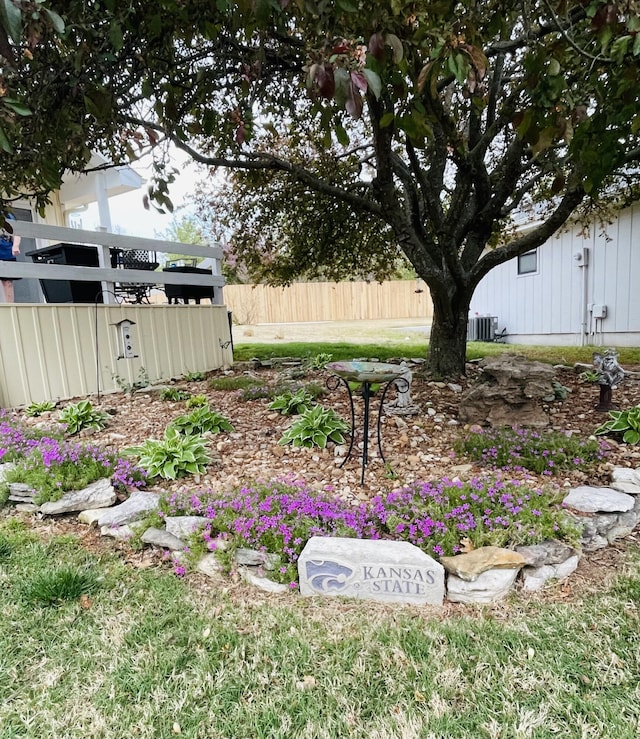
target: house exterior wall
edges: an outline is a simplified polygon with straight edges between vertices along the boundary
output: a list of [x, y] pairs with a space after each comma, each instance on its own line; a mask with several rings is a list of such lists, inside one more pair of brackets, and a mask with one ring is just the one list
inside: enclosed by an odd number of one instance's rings
[[[16, 303], [0, 305], [0, 320], [4, 329], [0, 334], [0, 407], [20, 407], [29, 403], [92, 395], [98, 392], [112, 392], [119, 389], [117, 378], [128, 384], [134, 383], [143, 367], [152, 382], [166, 380], [192, 372], [231, 367], [233, 360], [227, 309], [223, 306], [175, 305], [103, 305], [59, 304], [21, 305]], [[119, 358], [121, 353], [115, 324], [126, 319], [135, 323], [132, 329], [135, 358]]]
[[[586, 235], [577, 227], [559, 234], [538, 249], [538, 270], [534, 273], [518, 275], [518, 260], [514, 259], [492, 270], [480, 283], [471, 302], [471, 314], [498, 316], [498, 329], [506, 328], [508, 343], [571, 345], [592, 344], [596, 345], [633, 346], [640, 344], [640, 243], [640, 205], [621, 212], [603, 234], [599, 225], [593, 225]], [[598, 318], [598, 306], [606, 306], [606, 317]]]

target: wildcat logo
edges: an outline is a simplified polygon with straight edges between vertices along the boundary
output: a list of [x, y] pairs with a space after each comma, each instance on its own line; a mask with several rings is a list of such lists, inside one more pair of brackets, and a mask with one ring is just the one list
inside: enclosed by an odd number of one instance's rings
[[342, 591], [347, 587], [349, 580], [353, 574], [353, 569], [334, 561], [328, 560], [310, 560], [306, 562], [306, 572], [310, 585], [317, 591], [328, 593], [334, 593]]

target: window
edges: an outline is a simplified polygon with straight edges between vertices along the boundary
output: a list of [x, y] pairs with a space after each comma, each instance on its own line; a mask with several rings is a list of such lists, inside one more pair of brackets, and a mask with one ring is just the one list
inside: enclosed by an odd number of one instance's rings
[[522, 275], [526, 274], [535, 273], [538, 271], [537, 258], [537, 248], [518, 256], [518, 275]]

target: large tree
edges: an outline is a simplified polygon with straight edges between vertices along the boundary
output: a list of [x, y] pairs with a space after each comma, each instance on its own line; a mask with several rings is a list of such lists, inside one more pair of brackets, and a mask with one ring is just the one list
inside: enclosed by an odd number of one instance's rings
[[[429, 368], [443, 376], [463, 372], [469, 303], [477, 283], [495, 266], [544, 243], [580, 209], [608, 197], [621, 204], [635, 198], [640, 147], [640, 23], [637, 0], [498, 0], [413, 2], [391, 0], [142, 0], [133, 4], [108, 0], [1, 0], [0, 9], [2, 76], [0, 166], [10, 196], [18, 191], [22, 166], [28, 185], [45, 193], [63, 166], [77, 167], [89, 147], [102, 148], [118, 163], [149, 146], [157, 153], [158, 175], [148, 195], [167, 208], [169, 172], [162, 152], [169, 141], [208, 166], [283, 173], [300, 189], [352, 214], [354, 226], [376, 224], [392, 246], [398, 246], [430, 289], [435, 311], [428, 358]], [[334, 165], [300, 156], [311, 121]], [[514, 215], [535, 214], [534, 226], [521, 233], [514, 229]], [[14, 10], [23, 10], [22, 36]], [[40, 16], [34, 31], [34, 7]]]

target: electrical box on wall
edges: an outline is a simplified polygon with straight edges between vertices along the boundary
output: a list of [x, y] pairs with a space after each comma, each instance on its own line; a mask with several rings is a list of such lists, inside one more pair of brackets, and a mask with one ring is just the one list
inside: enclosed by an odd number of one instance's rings
[[603, 319], [607, 317], [607, 306], [603, 304], [594, 304], [592, 310], [592, 314], [593, 318], [598, 319]]
[[573, 254], [573, 258], [578, 267], [584, 267], [588, 266], [589, 262], [589, 250], [586, 246], [579, 251], [577, 251]]

